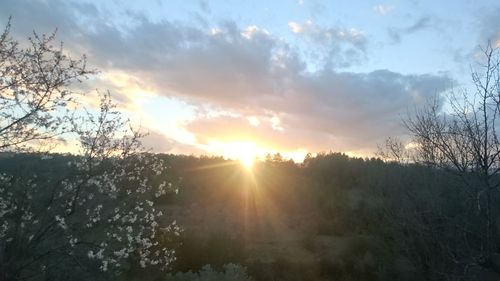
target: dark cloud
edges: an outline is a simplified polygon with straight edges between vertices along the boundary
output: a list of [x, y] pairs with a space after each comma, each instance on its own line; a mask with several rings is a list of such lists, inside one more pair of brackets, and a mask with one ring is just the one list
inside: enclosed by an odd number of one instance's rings
[[394, 43], [400, 43], [403, 37], [420, 31], [429, 28], [433, 25], [433, 23], [432, 19], [428, 16], [423, 16], [418, 19], [413, 23], [408, 26], [404, 27], [397, 27], [389, 28], [388, 31], [389, 36], [393, 42]]
[[420, 18], [413, 24], [402, 30], [407, 33], [413, 33], [421, 30], [426, 28], [430, 26], [431, 22], [431, 21], [430, 17], [426, 16]]
[[[209, 105], [214, 108], [233, 113], [232, 117], [227, 116], [211, 117], [200, 116], [187, 124], [186, 128], [197, 136], [200, 142], [206, 142], [210, 138], [221, 138], [233, 136], [245, 136], [264, 143], [270, 143], [289, 149], [306, 148], [312, 151], [325, 150], [364, 150], [372, 148], [384, 138], [401, 132], [400, 119], [409, 107], [421, 103], [447, 89], [451, 84], [447, 77], [434, 75], [404, 75], [384, 70], [365, 73], [341, 72], [330, 66], [314, 72], [306, 72], [306, 62], [288, 43], [264, 30], [255, 26], [241, 27], [233, 22], [227, 22], [212, 30], [204, 30], [184, 24], [166, 21], [152, 22], [141, 16], [134, 17], [132, 26], [125, 28], [111, 24], [101, 12], [91, 6], [76, 6], [56, 1], [31, 2], [6, 0], [0, 14], [0, 20], [12, 14], [20, 35], [30, 27], [44, 31], [59, 27], [61, 39], [69, 43], [70, 49], [88, 54], [90, 62], [104, 71], [115, 70], [125, 72], [143, 84], [155, 89], [161, 95], [178, 97], [200, 106]], [[351, 49], [358, 53], [364, 53], [367, 47], [365, 36], [354, 30], [308, 27], [307, 32], [309, 40], [325, 43], [329, 51], [328, 61], [343, 60], [346, 52], [335, 52], [335, 45], [340, 43], [344, 51]], [[197, 148], [165, 140], [163, 136], [155, 133], [146, 138], [146, 143], [160, 151], [193, 150]], [[265, 121], [273, 117], [280, 119], [279, 130], [267, 121], [257, 127], [251, 126], [243, 116], [251, 115]], [[415, 32], [429, 26], [429, 20], [422, 19], [402, 31], [408, 33]], [[39, 16], [31, 17], [29, 13], [35, 13]]]

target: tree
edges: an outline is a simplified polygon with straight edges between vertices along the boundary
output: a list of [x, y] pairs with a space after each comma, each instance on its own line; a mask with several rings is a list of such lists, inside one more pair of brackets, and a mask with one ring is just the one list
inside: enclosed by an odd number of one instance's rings
[[96, 72], [87, 69], [85, 56], [75, 60], [64, 54], [62, 44], [57, 48], [53, 46], [55, 33], [49, 36], [36, 34], [28, 39], [29, 43], [27, 48], [21, 47], [19, 42], [10, 37], [10, 20], [0, 37], [0, 151], [26, 148], [28, 144], [36, 141], [39, 148], [41, 141], [48, 141], [70, 130], [70, 122], [69, 105], [75, 101], [78, 94], [67, 87], [76, 81], [81, 81]]
[[[172, 236], [177, 236], [180, 230], [176, 223], [161, 223], [162, 211], [157, 209], [154, 202], [155, 198], [175, 189], [170, 184], [164, 181], [165, 173], [163, 162], [153, 154], [147, 153], [140, 143], [142, 134], [130, 127], [113, 105], [109, 93], [100, 94], [101, 98], [98, 112], [80, 109], [78, 118], [72, 113], [78, 94], [69, 89], [72, 83], [79, 81], [94, 72], [86, 70], [85, 59], [73, 60], [64, 54], [62, 47], [53, 48], [54, 36], [36, 36], [29, 40], [29, 47], [24, 48], [9, 35], [9, 24], [0, 38], [0, 149], [4, 151], [17, 152], [39, 145], [38, 141], [49, 141], [61, 136], [79, 142], [77, 155], [67, 157], [66, 168], [53, 172], [49, 178], [2, 173], [0, 177], [0, 280], [24, 280], [109, 279], [136, 265], [143, 268], [151, 266], [166, 268], [175, 257], [173, 249], [166, 245]], [[51, 155], [39, 155], [48, 165], [52, 164]]]
[[408, 164], [412, 159], [411, 150], [406, 146], [402, 140], [396, 137], [390, 137], [386, 139], [384, 146], [378, 146], [378, 150], [376, 154], [379, 157], [387, 161], [393, 161], [399, 163], [403, 163]]
[[412, 144], [415, 153], [414, 158], [416, 162], [448, 171], [458, 176], [462, 183], [455, 192], [464, 194], [463, 206], [467, 211], [463, 213], [450, 213], [442, 219], [454, 220], [460, 216], [457, 238], [451, 241], [441, 241], [446, 245], [447, 257], [451, 264], [455, 264], [464, 271], [471, 266], [490, 263], [498, 253], [500, 244], [497, 227], [499, 211], [500, 165], [500, 139], [498, 123], [500, 111], [500, 69], [498, 51], [489, 44], [486, 48], [481, 49], [484, 56], [483, 61], [479, 63], [479, 70], [472, 70], [472, 81], [476, 89], [472, 94], [464, 90], [460, 95], [452, 93], [447, 100], [450, 110], [443, 110], [440, 102], [436, 101], [407, 119], [405, 124], [412, 136]]

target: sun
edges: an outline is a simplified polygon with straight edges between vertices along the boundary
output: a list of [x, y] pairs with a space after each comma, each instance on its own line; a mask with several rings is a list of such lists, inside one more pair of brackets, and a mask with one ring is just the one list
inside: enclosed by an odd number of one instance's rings
[[255, 159], [255, 155], [247, 154], [248, 155], [243, 155], [239, 157], [239, 161], [246, 169], [251, 170], [253, 166]]
[[222, 151], [224, 156], [230, 159], [237, 160], [245, 168], [249, 171], [251, 171], [254, 164], [255, 160], [259, 158], [260, 155], [263, 155], [263, 150], [259, 147], [252, 141], [233, 141], [235, 142], [218, 143]]

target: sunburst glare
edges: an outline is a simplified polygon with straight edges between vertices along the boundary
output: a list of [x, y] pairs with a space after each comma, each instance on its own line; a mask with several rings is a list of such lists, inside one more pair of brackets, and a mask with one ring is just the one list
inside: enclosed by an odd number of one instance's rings
[[255, 156], [253, 155], [247, 154], [249, 155], [245, 155], [239, 158], [240, 163], [247, 169], [250, 170], [252, 169], [255, 159]]
[[254, 142], [248, 141], [238, 141], [234, 142], [222, 143], [215, 142], [211, 142], [210, 145], [219, 148], [216, 150], [220, 150], [225, 157], [236, 160], [240, 162], [242, 166], [249, 170], [251, 170], [256, 159], [265, 155], [265, 150], [257, 146]]

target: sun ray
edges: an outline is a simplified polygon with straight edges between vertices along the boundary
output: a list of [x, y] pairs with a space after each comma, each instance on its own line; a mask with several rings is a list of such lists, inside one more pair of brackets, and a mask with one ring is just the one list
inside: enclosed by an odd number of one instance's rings
[[198, 170], [213, 169], [221, 167], [234, 165], [237, 163], [231, 162], [225, 162], [221, 163], [205, 165], [188, 169], [189, 170]]
[[244, 155], [239, 158], [240, 163], [244, 166], [243, 167], [247, 169], [247, 170], [251, 170], [253, 166], [255, 159], [255, 157], [256, 156], [248, 154], [250, 155]]

